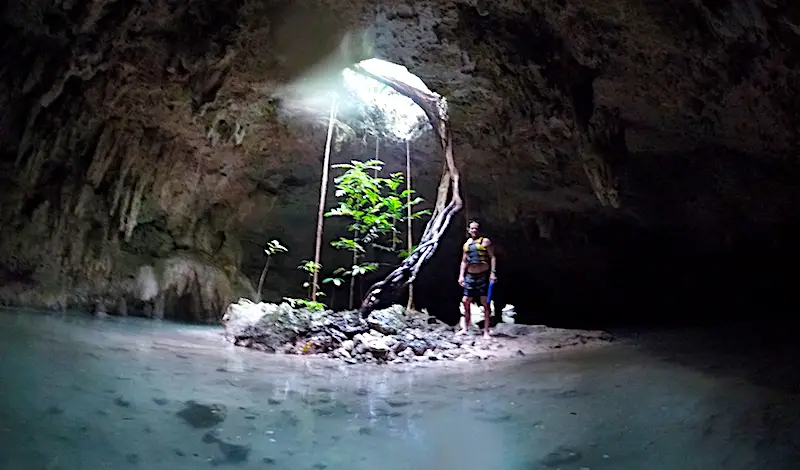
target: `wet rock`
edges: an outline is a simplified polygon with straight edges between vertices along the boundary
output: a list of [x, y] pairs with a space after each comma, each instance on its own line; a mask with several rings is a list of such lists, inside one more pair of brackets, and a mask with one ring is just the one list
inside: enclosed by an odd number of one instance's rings
[[557, 468], [564, 465], [577, 462], [582, 459], [582, 454], [576, 449], [564, 446], [560, 446], [539, 461], [543, 465], [552, 468]]
[[246, 445], [234, 444], [221, 439], [217, 430], [207, 432], [203, 437], [201, 441], [207, 444], [217, 444], [218, 447], [223, 457], [222, 459], [213, 459], [212, 463], [216, 465], [227, 464], [240, 464], [248, 461], [249, 455], [251, 451], [251, 445]]
[[330, 396], [326, 395], [315, 394], [315, 395], [306, 396], [300, 399], [302, 402], [307, 405], [327, 404], [333, 401]]
[[503, 411], [493, 410], [485, 410], [476, 417], [477, 420], [487, 422], [494, 423], [498, 423], [505, 422], [511, 420], [512, 416], [511, 414]]
[[416, 355], [415, 354], [414, 350], [409, 347], [401, 351], [398, 355], [398, 357], [407, 360], [412, 358]]
[[282, 410], [280, 414], [281, 419], [279, 421], [281, 425], [286, 425], [291, 427], [295, 427], [300, 424], [300, 420], [295, 414], [295, 413], [289, 410]]
[[584, 394], [574, 389], [570, 389], [572, 390], [560, 390], [553, 394], [554, 397], [559, 398], [578, 398], [580, 397]]
[[301, 337], [303, 332], [309, 332], [312, 322], [322, 320], [324, 312], [316, 313], [306, 309], [294, 309], [288, 303], [276, 304], [260, 303], [256, 304], [246, 299], [240, 299], [237, 303], [231, 304], [223, 317], [223, 323], [225, 327], [226, 337], [233, 340], [235, 344], [242, 344], [248, 346], [254, 341], [272, 352], [287, 349], [285, 345], [290, 344], [294, 345], [295, 341]]
[[[433, 318], [425, 311], [408, 310], [398, 305], [374, 311], [364, 320], [354, 311], [337, 312], [296, 309], [287, 304], [257, 304], [244, 299], [230, 306], [223, 320], [226, 330], [226, 337], [235, 344], [267, 352], [301, 355], [314, 355], [338, 360], [347, 364], [368, 363], [392, 363], [459, 360], [464, 361], [481, 361], [496, 357], [486, 352], [508, 349], [509, 345], [502, 344], [495, 339], [488, 341], [476, 339], [475, 335], [455, 336], [453, 328]], [[494, 334], [499, 338], [515, 338], [536, 333], [538, 348], [552, 348], [561, 345], [579, 345], [602, 340], [601, 332], [590, 332], [563, 330], [539, 326], [503, 323], [496, 325]], [[512, 348], [505, 356], [511, 357], [515, 354]]]
[[390, 398], [386, 400], [387, 404], [392, 407], [398, 408], [400, 407], [404, 407], [408, 406], [412, 404], [412, 401], [407, 399], [408, 398], [400, 397], [398, 398]]
[[397, 306], [394, 306], [386, 309], [374, 311], [369, 315], [366, 321], [369, 327], [385, 335], [394, 335], [399, 333], [406, 329], [407, 325], [399, 318], [401, 307]]
[[127, 408], [131, 406], [131, 403], [121, 397], [117, 397], [114, 401], [114, 404], [120, 407]]
[[198, 403], [194, 401], [189, 401], [183, 409], [175, 414], [188, 424], [195, 428], [210, 428], [219, 424], [225, 420], [228, 411], [224, 405], [215, 404], [207, 405]]
[[413, 353], [418, 356], [422, 356], [429, 347], [428, 343], [422, 339], [414, 338], [407, 341], [406, 344]]
[[249, 455], [251, 451], [251, 446], [247, 445], [240, 445], [222, 441], [218, 441], [218, 446], [221, 453], [223, 454], [225, 463], [238, 464], [248, 461]]
[[322, 417], [330, 417], [334, 415], [335, 415], [336, 411], [335, 407], [323, 407], [319, 408], [315, 408], [311, 411], [317, 416]]
[[383, 357], [391, 350], [384, 339], [385, 338], [378, 337], [368, 333], [355, 335], [354, 340], [356, 345], [361, 344], [364, 346], [364, 355], [368, 354], [367, 358], [372, 357]]

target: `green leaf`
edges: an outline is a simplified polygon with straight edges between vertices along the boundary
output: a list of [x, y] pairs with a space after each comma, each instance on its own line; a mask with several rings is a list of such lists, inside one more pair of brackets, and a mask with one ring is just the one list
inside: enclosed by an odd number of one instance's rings
[[267, 243], [266, 247], [264, 251], [269, 256], [282, 252], [288, 252], [288, 248], [284, 247], [276, 238]]
[[413, 213], [412, 214], [412, 218], [419, 218], [424, 215], [431, 215], [431, 211], [427, 209], [425, 210], [420, 211]]
[[321, 264], [314, 263], [313, 261], [304, 261], [296, 268], [306, 272], [312, 274], [322, 268]]
[[357, 242], [355, 240], [343, 238], [339, 238], [341, 239], [331, 242], [331, 246], [332, 246], [338, 249], [343, 249], [357, 253], [365, 253], [366, 250]]

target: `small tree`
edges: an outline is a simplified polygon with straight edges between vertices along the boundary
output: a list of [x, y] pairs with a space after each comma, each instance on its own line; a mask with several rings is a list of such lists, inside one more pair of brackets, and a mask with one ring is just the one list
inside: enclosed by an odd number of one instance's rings
[[299, 265], [297, 269], [304, 271], [307, 276], [307, 280], [303, 283], [303, 287], [307, 289], [307, 293], [309, 300], [313, 300], [312, 297], [312, 291], [318, 289], [319, 285], [313, 286], [313, 280], [314, 274], [318, 273], [321, 270], [322, 266], [321, 264], [310, 261], [305, 261]]
[[[335, 275], [343, 275], [350, 278], [350, 288], [349, 309], [353, 306], [354, 289], [356, 277], [377, 270], [378, 264], [374, 262], [360, 262], [366, 255], [368, 246], [385, 251], [396, 252], [397, 248], [402, 242], [398, 237], [397, 224], [406, 221], [410, 212], [408, 208], [422, 202], [422, 198], [409, 199], [413, 191], [407, 189], [397, 193], [404, 180], [402, 173], [392, 173], [388, 179], [376, 176], [383, 166], [381, 160], [373, 159], [363, 162], [354, 160], [347, 164], [334, 165], [333, 167], [345, 169], [345, 173], [334, 179], [336, 190], [335, 194], [339, 201], [339, 205], [325, 214], [326, 217], [337, 216], [348, 217], [352, 221], [347, 230], [353, 234], [352, 238], [341, 237], [331, 243], [334, 248], [350, 251], [353, 255], [352, 267], [334, 270]], [[430, 211], [421, 211], [411, 214], [412, 219], [420, 217]], [[339, 278], [328, 278], [332, 281]]]
[[271, 259], [275, 254], [288, 252], [288, 249], [282, 245], [277, 239], [268, 242], [264, 250], [267, 258], [258, 283], [256, 299], [255, 298], [256, 303], [261, 302], [261, 295], [264, 282], [270, 265]]
[[322, 310], [326, 307], [324, 304], [313, 299], [314, 295], [318, 297], [326, 295], [322, 292], [318, 291], [319, 285], [314, 286], [314, 281], [315, 275], [321, 270], [322, 265], [313, 261], [304, 261], [296, 268], [305, 272], [308, 279], [303, 283], [303, 287], [307, 290], [308, 299], [301, 299], [284, 297], [284, 300], [288, 302], [295, 308], [303, 307], [312, 310]]

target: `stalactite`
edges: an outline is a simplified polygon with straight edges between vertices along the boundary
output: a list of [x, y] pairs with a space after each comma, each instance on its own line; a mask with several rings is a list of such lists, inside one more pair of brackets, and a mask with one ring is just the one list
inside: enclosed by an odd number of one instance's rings
[[58, 152], [62, 151], [62, 148], [67, 131], [62, 128], [57, 131], [54, 139], [42, 141], [33, 147], [33, 151], [28, 158], [20, 175], [20, 180], [23, 185], [28, 186], [34, 186], [39, 177], [40, 172], [45, 162], [49, 159], [57, 160]]
[[42, 108], [47, 108], [61, 95], [68, 80], [74, 76], [74, 70], [69, 70], [58, 79], [49, 90], [40, 97], [39, 104]]
[[82, 217], [84, 214], [84, 210], [86, 206], [94, 194], [94, 191], [90, 185], [84, 185], [81, 189], [74, 208], [72, 212], [76, 217]]
[[[82, 188], [72, 213], [77, 217], [82, 217], [86, 206], [94, 195], [94, 189], [98, 188], [107, 175], [108, 171], [117, 159], [119, 147], [124, 147], [123, 139], [117, 137], [116, 129], [110, 125], [105, 125], [102, 130], [97, 142], [96, 146], [87, 148], [93, 155], [91, 163], [86, 172], [86, 182]], [[78, 150], [73, 149], [73, 152]]]
[[113, 147], [117, 147], [118, 136], [113, 125], [105, 124], [97, 143], [92, 160], [92, 162], [87, 170], [86, 178], [95, 189], [100, 185], [112, 163], [114, 162], [117, 153], [113, 151]]
[[134, 190], [128, 214], [125, 218], [125, 241], [129, 241], [136, 226], [138, 217], [140, 211], [143, 192], [146, 185], [141, 178]]
[[37, 86], [41, 80], [46, 64], [49, 59], [49, 57], [45, 55], [38, 55], [36, 58], [27, 76], [22, 88], [22, 93], [27, 94]]
[[133, 196], [133, 192], [130, 187], [125, 186], [124, 191], [124, 195], [122, 198], [122, 204], [119, 208], [118, 212], [120, 216], [119, 218], [118, 231], [125, 232], [126, 228], [126, 215], [128, 214], [131, 204]]
[[119, 208], [122, 200], [124, 202], [123, 193], [126, 188], [125, 181], [130, 168], [129, 164], [123, 164], [123, 165], [118, 176], [114, 188], [114, 193], [111, 206], [108, 215], [113, 217]]
[[33, 143], [38, 134], [36, 131], [35, 122], [40, 113], [41, 109], [38, 105], [33, 105], [27, 120], [24, 132], [18, 146], [17, 155], [15, 161], [15, 168], [18, 168], [24, 161], [26, 157], [32, 149]]
[[125, 241], [129, 240], [137, 224], [139, 214], [144, 193], [146, 189], [150, 187], [151, 180], [154, 172], [151, 170], [145, 172], [138, 180], [134, 190], [125, 224]]
[[620, 204], [616, 187], [616, 180], [610, 168], [603, 160], [596, 156], [584, 159], [583, 167], [592, 188], [601, 205], [615, 208], [619, 208]]
[[51, 237], [49, 243], [49, 249], [50, 253], [48, 253], [51, 259], [58, 260], [58, 265], [61, 266], [63, 261], [60, 257], [63, 251], [63, 243], [70, 238], [64, 236], [64, 234], [68, 225], [68, 220], [69, 214], [59, 211], [59, 208], [54, 207], [58, 216], [56, 216], [56, 223], [51, 233]]

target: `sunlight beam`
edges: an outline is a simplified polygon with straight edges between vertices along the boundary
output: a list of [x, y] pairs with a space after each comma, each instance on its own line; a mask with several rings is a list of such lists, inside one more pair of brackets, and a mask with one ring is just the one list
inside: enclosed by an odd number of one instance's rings
[[[409, 98], [381, 83], [347, 68], [342, 71], [345, 86], [365, 104], [379, 111], [384, 117], [387, 130], [400, 140], [409, 140], [423, 126], [429, 122], [423, 110]], [[358, 66], [377, 75], [389, 77], [427, 93], [431, 93], [427, 86], [416, 76], [408, 71], [405, 67], [379, 59], [369, 59], [358, 63]]]

